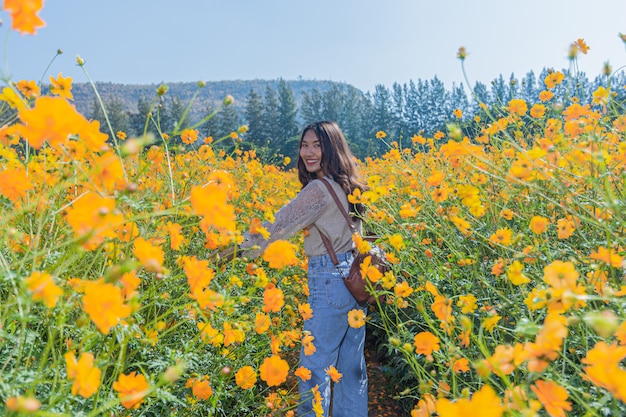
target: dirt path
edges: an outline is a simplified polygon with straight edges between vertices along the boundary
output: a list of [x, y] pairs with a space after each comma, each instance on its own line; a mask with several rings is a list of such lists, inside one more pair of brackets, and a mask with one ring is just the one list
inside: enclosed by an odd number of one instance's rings
[[369, 397], [369, 417], [402, 417], [401, 410], [397, 405], [393, 398], [395, 394], [392, 389], [391, 384], [387, 381], [381, 368], [382, 366], [378, 361], [375, 354], [370, 350], [366, 343], [366, 349], [365, 353], [368, 373]]

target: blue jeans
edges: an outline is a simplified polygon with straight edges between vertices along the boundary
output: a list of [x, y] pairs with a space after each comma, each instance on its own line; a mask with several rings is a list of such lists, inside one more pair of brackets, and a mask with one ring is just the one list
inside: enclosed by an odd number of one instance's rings
[[[365, 309], [359, 306], [346, 287], [339, 273], [328, 255], [309, 257], [308, 266], [309, 303], [313, 313], [312, 318], [304, 322], [304, 332], [308, 331], [314, 337], [313, 342], [316, 350], [312, 355], [306, 356], [302, 347], [300, 354], [300, 365], [311, 371], [311, 378], [307, 381], [299, 380], [299, 390], [300, 398], [297, 416], [314, 416], [312, 405], [313, 396], [312, 389], [317, 385], [322, 398], [322, 405], [325, 417], [329, 416], [329, 409], [331, 397], [331, 381], [325, 370], [332, 365], [343, 375], [338, 383], [333, 384], [332, 405], [332, 417], [368, 417], [368, 385], [365, 358], [364, 359], [365, 326], [356, 329], [349, 326], [347, 316], [350, 309]], [[352, 252], [337, 255], [343, 273], [346, 277], [353, 260]]]

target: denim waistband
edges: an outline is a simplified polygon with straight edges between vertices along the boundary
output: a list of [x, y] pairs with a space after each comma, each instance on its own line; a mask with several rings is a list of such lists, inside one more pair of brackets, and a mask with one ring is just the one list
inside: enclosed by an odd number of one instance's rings
[[[309, 267], [317, 267], [315, 268], [324, 267], [330, 267], [334, 266], [334, 265], [329, 254], [323, 254], [325, 255], [314, 256], [308, 257], [308, 263]], [[336, 254], [337, 258], [340, 263], [351, 261], [354, 256], [353, 251], [341, 253]]]

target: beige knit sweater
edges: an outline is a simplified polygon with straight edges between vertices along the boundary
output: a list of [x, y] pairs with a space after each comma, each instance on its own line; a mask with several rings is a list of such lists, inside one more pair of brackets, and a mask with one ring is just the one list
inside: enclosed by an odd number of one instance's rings
[[[244, 241], [240, 247], [245, 250], [243, 255], [249, 258], [255, 258], [262, 254], [269, 243], [278, 240], [286, 240], [308, 226], [314, 225], [317, 227], [310, 227], [309, 232], [304, 239], [304, 250], [308, 257], [328, 254], [319, 234], [319, 230], [328, 237], [336, 253], [344, 253], [353, 249], [352, 232], [334, 200], [324, 185], [320, 180], [313, 180], [304, 187], [293, 200], [284, 206], [277, 212], [273, 223], [266, 222], [262, 225], [271, 233], [269, 239], [265, 240], [260, 234], [252, 235], [248, 232], [244, 234]], [[341, 186], [329, 177], [326, 177], [344, 206], [348, 210], [348, 202], [347, 197]], [[360, 221], [355, 220], [355, 227], [360, 231]]]

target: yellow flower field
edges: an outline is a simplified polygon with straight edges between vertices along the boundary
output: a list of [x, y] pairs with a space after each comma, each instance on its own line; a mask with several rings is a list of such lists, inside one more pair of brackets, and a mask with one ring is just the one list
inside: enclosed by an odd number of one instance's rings
[[[197, 131], [170, 132], [157, 138], [104, 134], [107, 129], [79, 114], [71, 104], [71, 79], [52, 76], [50, 94], [44, 96], [34, 81], [9, 82], [0, 95], [3, 110], [16, 115], [0, 133], [0, 412], [11, 415], [32, 414], [51, 416], [146, 415], [188, 415], [293, 416], [297, 400], [296, 382], [311, 375], [296, 362], [300, 346], [314, 352], [316, 342], [299, 330], [312, 313], [307, 303], [306, 262], [297, 238], [272, 244], [260, 259], [221, 261], [216, 253], [240, 240], [242, 232], [267, 233], [261, 225], [299, 191], [296, 172], [261, 163], [253, 151], [226, 153], [213, 143], [185, 152], [170, 152], [167, 141], [178, 134], [185, 143], [197, 140]], [[591, 106], [552, 93], [567, 78], [557, 70], [546, 78], [540, 104], [529, 108], [525, 100], [513, 99], [502, 109], [488, 109], [467, 137], [454, 125], [432, 137], [413, 136], [410, 148], [392, 142], [385, 156], [360, 162], [371, 190], [349, 198], [367, 205], [367, 225], [379, 238], [394, 268], [383, 275], [369, 275], [386, 296], [383, 304], [371, 306], [367, 319], [354, 310], [346, 318], [354, 328], [365, 325], [378, 342], [402, 391], [397, 399], [411, 416], [593, 416], [626, 414], [626, 283], [624, 279], [625, 232], [626, 110], [612, 99], [610, 85], [594, 91]], [[5, 1], [4, 8], [12, 14], [12, 30], [33, 34], [43, 22], [36, 16], [43, 2]], [[342, 374], [332, 366], [326, 372], [340, 385]]]

